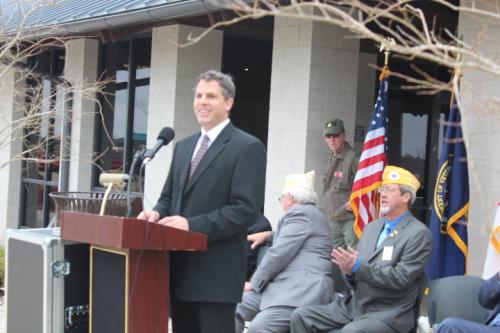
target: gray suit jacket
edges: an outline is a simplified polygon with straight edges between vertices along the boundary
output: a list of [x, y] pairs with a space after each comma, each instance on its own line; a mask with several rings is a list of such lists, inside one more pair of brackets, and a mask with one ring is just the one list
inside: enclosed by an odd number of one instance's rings
[[[375, 249], [379, 235], [384, 225], [384, 219], [380, 219], [368, 224], [364, 231], [357, 248], [361, 259], [361, 263], [352, 281], [353, 287], [353, 294], [342, 299], [336, 299], [332, 307], [332, 318], [339, 323], [347, 323], [352, 320], [375, 318], [384, 322], [398, 332], [409, 332], [415, 324], [414, 307], [418, 295], [419, 281], [422, 277], [430, 254], [432, 241], [429, 229], [421, 222], [411, 215], [399, 223], [397, 227], [378, 249]], [[392, 256], [387, 260], [383, 260], [384, 247], [393, 247]]]
[[325, 217], [314, 204], [292, 206], [279, 222], [277, 229], [273, 234], [272, 245], [264, 257], [251, 280], [252, 289], [262, 294], [260, 310], [275, 306], [291, 306], [295, 307], [312, 304], [326, 304], [331, 301], [331, 296], [333, 292], [333, 282], [331, 277], [332, 265], [330, 261], [331, 243], [330, 230]]

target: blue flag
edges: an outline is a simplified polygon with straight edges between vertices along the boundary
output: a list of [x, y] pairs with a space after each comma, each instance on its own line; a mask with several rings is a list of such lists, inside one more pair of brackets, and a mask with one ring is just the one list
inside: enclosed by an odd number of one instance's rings
[[427, 274], [430, 280], [453, 275], [465, 275], [468, 255], [467, 236], [467, 217], [469, 209], [469, 189], [467, 156], [462, 133], [460, 111], [453, 100], [447, 123], [442, 153], [440, 158], [431, 214], [430, 224], [433, 240], [432, 251], [427, 268]]

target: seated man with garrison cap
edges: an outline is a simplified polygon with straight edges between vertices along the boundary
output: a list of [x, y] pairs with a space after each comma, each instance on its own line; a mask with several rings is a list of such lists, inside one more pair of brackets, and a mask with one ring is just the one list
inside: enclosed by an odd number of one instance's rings
[[420, 184], [416, 177], [408, 171], [399, 167], [387, 166], [383, 173], [382, 185], [379, 189], [380, 197], [380, 213], [383, 217], [367, 225], [358, 244], [357, 251], [349, 247], [347, 250], [341, 247], [333, 250], [331, 256], [332, 260], [347, 277], [352, 287], [352, 293], [345, 297], [336, 297], [333, 302], [326, 305], [315, 305], [298, 308], [293, 312], [291, 320], [291, 332], [295, 333], [327, 331], [333, 329], [341, 329], [342, 333], [358, 332], [373, 333], [407, 333], [414, 327], [415, 321], [414, 307], [418, 293], [420, 280], [423, 276], [425, 267], [431, 251], [431, 233], [425, 225], [414, 217], [410, 211], [410, 206], [414, 201]]
[[246, 282], [242, 302], [237, 305], [235, 323], [236, 333], [243, 332], [245, 321], [252, 321], [248, 329], [248, 333], [259, 333], [264, 332], [271, 333], [288, 332], [290, 327], [290, 317], [293, 310], [299, 306], [313, 304], [326, 304], [331, 301], [331, 296], [333, 292], [333, 283], [331, 277], [331, 264], [329, 256], [331, 249], [331, 240], [328, 225], [324, 216], [315, 204], [317, 197], [313, 187], [314, 181], [314, 171], [304, 174], [291, 175], [286, 178], [284, 188], [279, 200], [285, 215], [280, 220], [276, 230], [272, 232], [267, 231], [247, 236], [254, 247], [267, 241], [272, 243], [252, 278], [250, 282]]

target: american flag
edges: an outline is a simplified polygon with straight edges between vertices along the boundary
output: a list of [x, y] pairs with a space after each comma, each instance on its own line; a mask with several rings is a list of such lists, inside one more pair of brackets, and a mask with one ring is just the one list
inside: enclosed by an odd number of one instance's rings
[[387, 164], [387, 158], [386, 154], [387, 148], [386, 141], [388, 117], [387, 108], [388, 80], [388, 75], [381, 80], [377, 99], [374, 107], [374, 111], [371, 119], [369, 125], [357, 171], [353, 184], [350, 200], [350, 205], [355, 216], [354, 230], [359, 239], [366, 225], [377, 218], [378, 204], [378, 195], [377, 190], [381, 183], [384, 168]]

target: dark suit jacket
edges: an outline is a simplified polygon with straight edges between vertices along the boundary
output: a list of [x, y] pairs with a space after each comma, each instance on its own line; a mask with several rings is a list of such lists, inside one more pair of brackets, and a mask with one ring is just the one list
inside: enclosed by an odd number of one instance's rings
[[188, 219], [190, 230], [208, 235], [208, 248], [207, 252], [171, 251], [171, 288], [177, 298], [185, 301], [238, 303], [241, 299], [246, 269], [246, 230], [256, 219], [263, 200], [265, 180], [266, 154], [264, 145], [256, 138], [236, 128], [230, 123], [222, 131], [209, 148], [192, 177], [188, 180], [191, 158], [200, 132], [178, 142], [175, 147], [169, 174], [157, 204], [153, 209], [159, 212], [161, 218], [171, 215], [179, 215]]
[[[342, 299], [336, 298], [332, 311], [332, 318], [338, 323], [347, 323], [352, 320], [373, 318], [382, 321], [398, 332], [408, 332], [415, 325], [414, 306], [417, 298], [419, 286], [419, 281], [422, 277], [430, 254], [432, 241], [430, 231], [425, 225], [410, 214], [400, 222], [390, 236], [383, 241], [380, 247], [376, 248], [377, 241], [384, 224], [383, 218], [366, 225], [357, 248], [362, 262], [354, 275], [353, 284], [353, 295]], [[392, 254], [389, 259], [383, 257], [384, 247], [392, 248]]]
[[485, 323], [487, 325], [493, 320], [500, 311], [500, 282], [498, 278], [498, 273], [497, 273], [485, 282], [480, 291], [478, 299], [481, 305], [486, 308], [491, 310], [489, 313]]

